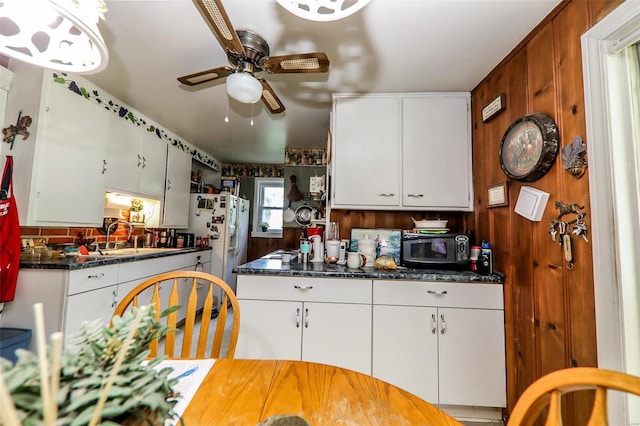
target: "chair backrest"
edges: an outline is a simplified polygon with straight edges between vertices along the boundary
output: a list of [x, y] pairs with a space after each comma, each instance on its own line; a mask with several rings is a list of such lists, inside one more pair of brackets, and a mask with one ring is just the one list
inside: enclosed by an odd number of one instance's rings
[[595, 398], [587, 426], [601, 426], [608, 425], [607, 410], [607, 390], [611, 389], [640, 395], [640, 377], [633, 376], [625, 373], [610, 370], [588, 367], [578, 367], [559, 370], [548, 374], [538, 379], [525, 390], [516, 403], [508, 421], [508, 426], [532, 425], [544, 408], [548, 405], [549, 409], [545, 426], [562, 426], [561, 398], [563, 394], [583, 390], [595, 390]]
[[[191, 351], [193, 339], [197, 339], [195, 358], [233, 358], [238, 337], [240, 314], [238, 302], [233, 290], [221, 279], [208, 273], [193, 271], [174, 271], [152, 277], [138, 285], [125, 296], [115, 309], [114, 315], [121, 315], [130, 307], [148, 304], [153, 304], [158, 319], [161, 312], [169, 307], [180, 305], [182, 309], [173, 312], [166, 317], [166, 325], [175, 330], [184, 315], [184, 333], [180, 353], [176, 356], [174, 352], [176, 337], [176, 332], [168, 333], [164, 340], [164, 354], [171, 358], [192, 358]], [[213, 340], [208, 339], [212, 313], [216, 299], [221, 301]], [[227, 351], [221, 355], [222, 342], [227, 332], [226, 327], [230, 303], [233, 319]], [[159, 342], [155, 341], [150, 344], [151, 357], [157, 357]], [[193, 336], [198, 315], [201, 315], [199, 332], [197, 336]], [[209, 353], [205, 354], [208, 344], [212, 346]]]

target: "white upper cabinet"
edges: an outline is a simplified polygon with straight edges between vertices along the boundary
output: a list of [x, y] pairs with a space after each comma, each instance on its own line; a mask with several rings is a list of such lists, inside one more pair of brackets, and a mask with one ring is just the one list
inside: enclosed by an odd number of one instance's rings
[[163, 218], [162, 223], [162, 227], [179, 228], [187, 228], [189, 216], [190, 177], [192, 157], [187, 153], [175, 147], [168, 146], [167, 163], [167, 170], [165, 182], [165, 188]]
[[[66, 227], [90, 227], [103, 226], [105, 191], [114, 191], [142, 197], [166, 201], [163, 226], [181, 228], [188, 226], [188, 202], [192, 153], [191, 147], [177, 136], [168, 132], [80, 76], [59, 73], [17, 61], [11, 64], [13, 76], [7, 98], [3, 128], [15, 124], [18, 116], [33, 119], [26, 140], [20, 134], [12, 144], [0, 143], [0, 158], [10, 154], [14, 159], [13, 180], [21, 226]], [[212, 159], [200, 152], [199, 160], [209, 165]], [[169, 147], [171, 158], [166, 158], [169, 140], [178, 147]], [[127, 118], [120, 117], [123, 111], [127, 114]], [[0, 90], [5, 87], [0, 79]]]
[[400, 182], [399, 178], [400, 158], [399, 142], [400, 130], [400, 104], [398, 98], [385, 96], [360, 97], [338, 97], [334, 100], [333, 123], [333, 164], [332, 201], [334, 207], [351, 207], [355, 206], [376, 208], [389, 207], [398, 207], [400, 198]]
[[471, 153], [469, 94], [432, 94], [428, 96], [402, 98], [402, 207], [428, 209], [434, 207], [447, 210], [472, 210], [472, 171]]
[[471, 151], [470, 93], [412, 93], [408, 94], [334, 94], [331, 168], [333, 180], [331, 187], [331, 207], [338, 208], [385, 210], [418, 210], [471, 211], [473, 198]]
[[19, 135], [15, 140], [12, 149], [6, 143], [1, 153], [14, 156], [14, 185], [21, 226], [98, 226], [102, 224], [104, 204], [104, 169], [108, 132], [108, 112], [98, 105], [88, 101], [81, 95], [71, 90], [65, 81], [54, 81], [52, 71], [21, 65], [14, 72], [14, 77], [8, 99], [6, 121], [15, 121], [18, 114], [32, 118], [28, 139], [24, 140]]
[[149, 132], [143, 127], [136, 126], [128, 120], [115, 114], [111, 114], [109, 126], [109, 136], [107, 160], [106, 185], [108, 190], [118, 191], [155, 199], [162, 199], [164, 192], [164, 181], [166, 170], [166, 151], [167, 143], [153, 132]]

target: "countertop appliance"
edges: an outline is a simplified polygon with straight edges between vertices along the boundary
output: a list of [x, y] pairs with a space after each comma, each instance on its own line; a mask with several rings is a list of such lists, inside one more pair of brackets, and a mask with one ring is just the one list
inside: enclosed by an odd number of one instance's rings
[[192, 194], [190, 198], [188, 233], [193, 233], [197, 237], [208, 237], [211, 249], [211, 274], [224, 280], [236, 292], [236, 277], [232, 272], [233, 268], [247, 262], [248, 225], [250, 202], [237, 196], [223, 192], [219, 194]]
[[420, 268], [457, 269], [469, 269], [470, 261], [470, 238], [468, 234], [445, 233], [426, 233], [418, 231], [403, 231], [402, 236], [402, 265], [407, 267]]

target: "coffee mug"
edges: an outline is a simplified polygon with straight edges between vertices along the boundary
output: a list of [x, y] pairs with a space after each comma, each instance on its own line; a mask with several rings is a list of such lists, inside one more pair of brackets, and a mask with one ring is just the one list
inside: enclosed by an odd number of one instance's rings
[[355, 252], [349, 252], [347, 255], [347, 264], [348, 268], [355, 269], [360, 268], [364, 266], [366, 262], [366, 260], [365, 256], [359, 253]]
[[290, 263], [291, 259], [291, 253], [282, 253], [281, 255], [281, 259], [282, 263]]

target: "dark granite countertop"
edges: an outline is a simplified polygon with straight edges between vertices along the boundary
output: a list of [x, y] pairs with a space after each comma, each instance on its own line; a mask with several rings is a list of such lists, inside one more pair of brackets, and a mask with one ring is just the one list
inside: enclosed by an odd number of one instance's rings
[[240, 275], [268, 275], [291, 276], [324, 277], [349, 278], [360, 278], [394, 280], [446, 281], [453, 282], [470, 282], [503, 284], [505, 278], [504, 274], [497, 272], [488, 275], [484, 275], [469, 271], [442, 270], [436, 269], [420, 269], [400, 268], [396, 270], [385, 270], [369, 267], [354, 269], [334, 264], [327, 264], [323, 262], [302, 264], [297, 262], [297, 259], [288, 264], [281, 262], [279, 252], [275, 252], [271, 254], [234, 268], [233, 272]]
[[124, 255], [103, 257], [81, 256], [68, 256], [38, 260], [21, 260], [20, 265], [20, 269], [45, 269], [68, 270], [75, 270], [115, 264], [132, 262], [162, 257], [202, 251], [210, 251], [210, 248], [185, 248], [159, 252], [130, 255]]

